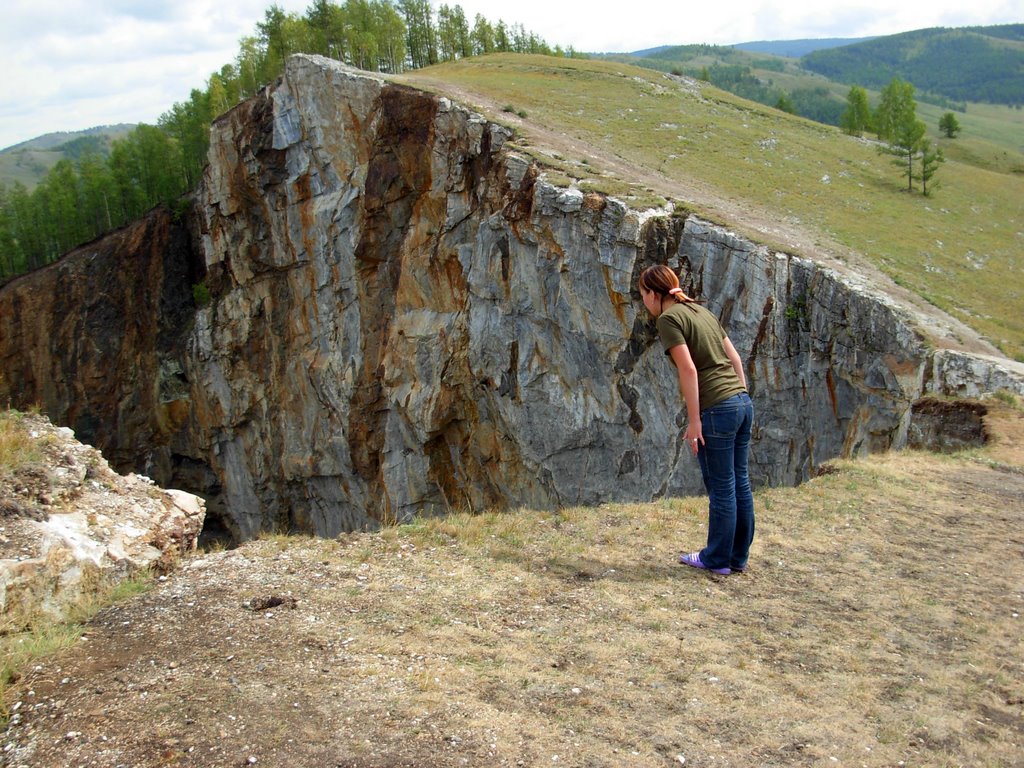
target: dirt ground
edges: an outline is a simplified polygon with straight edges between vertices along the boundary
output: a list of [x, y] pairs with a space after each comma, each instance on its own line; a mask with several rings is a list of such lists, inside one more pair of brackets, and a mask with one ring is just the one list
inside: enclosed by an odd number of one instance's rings
[[991, 447], [946, 456], [911, 451], [832, 465], [834, 470], [798, 488], [769, 490], [757, 495], [758, 532], [748, 573], [719, 578], [675, 564], [677, 552], [702, 544], [706, 514], [703, 499], [664, 500], [653, 504], [456, 517], [333, 540], [276, 537], [194, 557], [147, 593], [99, 613], [76, 646], [29, 669], [8, 700], [12, 721], [2, 739], [2, 761], [8, 766], [341, 766], [359, 768], [406, 766], [1021, 766], [1024, 752], [1024, 464], [1024, 412], [1002, 407], [990, 417]]

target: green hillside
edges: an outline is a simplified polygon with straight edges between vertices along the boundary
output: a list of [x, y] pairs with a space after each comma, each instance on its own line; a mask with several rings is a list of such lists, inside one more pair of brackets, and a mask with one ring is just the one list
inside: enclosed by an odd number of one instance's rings
[[881, 88], [895, 77], [913, 83], [920, 93], [960, 102], [969, 101], [1018, 106], [1024, 105], [1024, 24], [952, 29], [938, 28], [918, 30], [841, 47], [815, 51], [803, 57], [800, 62], [807, 69], [842, 83], [861, 85], [870, 88]]
[[[805, 69], [799, 60], [730, 46], [688, 45], [653, 49], [640, 55], [613, 54], [602, 58], [666, 72], [701, 78], [722, 89], [767, 106], [775, 106], [784, 94], [791, 100], [796, 115], [837, 126], [851, 85]], [[956, 142], [945, 142], [944, 150], [949, 157], [996, 171], [1009, 169], [1024, 173], [1024, 110], [1008, 105], [972, 102], [957, 103], [957, 118], [963, 129]], [[917, 92], [918, 115], [925, 123], [933, 139], [939, 139], [938, 120], [950, 108], [947, 98]], [[1023, 24], [985, 28], [992, 40], [998, 41]], [[880, 88], [867, 86], [871, 106], [877, 106]], [[949, 58], [935, 66], [948, 71], [956, 68], [956, 62]], [[870, 41], [885, 46], [887, 41], [905, 36], [894, 36]], [[898, 75], [916, 86], [909, 73], [899, 70]], [[888, 85], [891, 75], [880, 84]]]
[[765, 105], [774, 106], [784, 97], [792, 99], [795, 114], [837, 126], [844, 107], [847, 88], [801, 68], [797, 60], [763, 52], [743, 50], [738, 47], [700, 44], [659, 48], [643, 54], [613, 54], [600, 57], [605, 60], [622, 62], [706, 81], [724, 90]]
[[873, 39], [871, 36], [862, 38], [828, 38], [800, 39], [776, 41], [756, 41], [734, 44], [734, 48], [757, 53], [765, 53], [783, 57], [798, 58], [817, 50], [849, 45]]
[[[615, 194], [641, 207], [671, 198], [787, 253], [796, 251], [786, 231], [808, 232], [811, 244], [803, 255], [814, 257], [818, 250], [864, 258], [902, 285], [981, 332], [1010, 356], [1024, 361], [1024, 323], [1019, 256], [1024, 246], [1024, 154], [978, 141], [988, 154], [981, 166], [972, 164], [960, 139], [941, 142], [950, 157], [935, 178], [942, 185], [932, 198], [906, 193], [898, 173], [870, 140], [850, 138], [836, 129], [763, 107], [720, 90], [621, 63], [503, 55], [468, 59], [407, 74], [401, 80], [454, 93], [496, 119], [514, 122], [527, 151], [552, 168], [550, 178]], [[552, 152], [552, 141], [568, 147]]]
[[129, 123], [109, 126], [100, 126], [76, 132], [56, 132], [43, 135], [0, 151], [0, 185], [11, 187], [16, 183], [21, 183], [31, 192], [53, 166], [62, 159], [76, 160], [90, 150], [105, 156], [109, 151], [111, 142], [126, 135], [134, 126]]

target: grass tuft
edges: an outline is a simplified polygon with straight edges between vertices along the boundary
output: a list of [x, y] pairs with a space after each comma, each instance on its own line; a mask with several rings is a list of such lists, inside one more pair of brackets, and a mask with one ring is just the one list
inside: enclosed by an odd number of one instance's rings
[[11, 410], [0, 411], [0, 478], [7, 478], [26, 468], [39, 464], [43, 457], [38, 440], [32, 438], [24, 422], [24, 414]]
[[68, 607], [63, 618], [55, 618], [41, 611], [25, 612], [17, 609], [9, 611], [0, 617], [0, 726], [5, 725], [9, 717], [9, 689], [22, 677], [26, 670], [53, 655], [74, 645], [85, 632], [88, 621], [102, 610], [149, 591], [154, 583], [154, 574], [148, 569], [116, 582], [97, 575], [92, 587], [74, 604]]

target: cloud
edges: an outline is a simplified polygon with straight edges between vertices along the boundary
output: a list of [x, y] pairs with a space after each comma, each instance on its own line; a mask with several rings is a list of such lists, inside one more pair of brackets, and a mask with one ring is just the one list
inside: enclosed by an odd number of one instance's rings
[[5, 96], [0, 108], [0, 147], [5, 147], [46, 132], [83, 129], [94, 125], [122, 122], [154, 122], [177, 101], [185, 100], [192, 88], [203, 88], [210, 74], [233, 60], [241, 37], [252, 33], [266, 6], [262, 0], [219, 2], [212, 0], [184, 0], [174, 3], [140, 3], [133, 0], [72, 0], [28, 2], [17, 0], [5, 12], [5, 22], [0, 28], [0, 69], [5, 75]]
[[[235, 59], [240, 38], [252, 34], [272, 0], [179, 0], [175, 2], [141, 2], [137, 0], [7, 0], [0, 29], [0, 72], [4, 72], [5, 92], [0, 107], [0, 148], [55, 130], [75, 130], [117, 122], [153, 122], [195, 88], [203, 88], [210, 74]], [[580, 51], [630, 51], [659, 46], [698, 43], [728, 44], [756, 40], [884, 35], [931, 26], [969, 26], [1022, 21], [1018, 0], [903, 0], [899, 4], [888, 0], [737, 0], [702, 4], [663, 0], [634, 0], [610, 10], [596, 2], [521, 0], [503, 5], [490, 0], [448, 0], [448, 5], [461, 5], [471, 25], [478, 13], [492, 22], [519, 23], [553, 45], [571, 46]], [[288, 12], [304, 13], [313, 0], [276, 0]]]

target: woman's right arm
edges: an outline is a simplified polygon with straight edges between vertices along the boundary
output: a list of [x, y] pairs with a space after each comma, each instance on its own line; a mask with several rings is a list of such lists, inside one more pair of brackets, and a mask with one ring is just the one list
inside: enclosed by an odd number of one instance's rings
[[745, 390], [747, 387], [742, 361], [736, 349], [728, 337], [723, 338], [723, 345], [726, 353], [738, 378]]
[[677, 369], [680, 393], [684, 400], [687, 411], [687, 426], [685, 438], [695, 454], [697, 453], [697, 441], [704, 443], [700, 414], [698, 376], [696, 367], [685, 343], [669, 348], [669, 354]]

